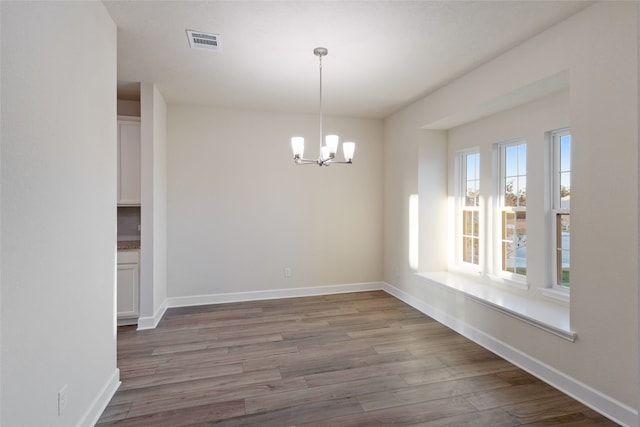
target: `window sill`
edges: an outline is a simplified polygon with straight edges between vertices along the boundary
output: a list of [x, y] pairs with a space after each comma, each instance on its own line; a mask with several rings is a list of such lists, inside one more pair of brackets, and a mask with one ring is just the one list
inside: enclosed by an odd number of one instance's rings
[[506, 286], [510, 286], [513, 288], [517, 288], [525, 291], [529, 289], [529, 285], [527, 284], [525, 280], [519, 280], [498, 276], [490, 275], [487, 277], [491, 280], [491, 284], [500, 284]]
[[541, 288], [540, 291], [544, 296], [568, 303], [569, 303], [570, 299], [570, 295], [569, 291], [560, 290], [553, 288]]
[[491, 283], [485, 279], [462, 274], [443, 271], [444, 272], [428, 272], [416, 273], [416, 275], [436, 284], [443, 286], [462, 294], [476, 302], [546, 331], [574, 343], [577, 337], [576, 333], [571, 331], [569, 319], [569, 308], [554, 301], [544, 301], [518, 294]]

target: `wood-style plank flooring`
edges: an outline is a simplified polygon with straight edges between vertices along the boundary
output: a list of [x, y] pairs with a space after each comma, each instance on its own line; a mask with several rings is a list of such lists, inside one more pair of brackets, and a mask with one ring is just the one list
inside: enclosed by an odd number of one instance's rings
[[118, 336], [118, 364], [121, 373], [122, 385], [99, 420], [98, 426], [295, 426], [463, 426], [470, 427], [529, 426], [612, 426], [616, 424], [386, 293], [380, 291], [169, 309], [156, 330], [138, 331], [130, 327], [120, 328]]

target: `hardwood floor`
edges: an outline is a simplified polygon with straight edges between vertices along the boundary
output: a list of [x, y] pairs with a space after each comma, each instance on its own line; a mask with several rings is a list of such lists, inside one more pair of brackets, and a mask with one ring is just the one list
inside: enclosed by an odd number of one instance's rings
[[169, 309], [156, 330], [138, 331], [131, 327], [120, 328], [118, 338], [118, 365], [121, 371], [122, 385], [99, 420], [98, 426], [299, 426], [492, 426], [612, 426], [616, 424], [384, 292], [380, 291]]

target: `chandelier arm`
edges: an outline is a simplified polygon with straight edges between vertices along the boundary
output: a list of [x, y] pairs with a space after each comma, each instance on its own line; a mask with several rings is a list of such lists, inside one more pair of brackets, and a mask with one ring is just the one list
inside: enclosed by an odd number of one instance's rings
[[302, 158], [294, 158], [295, 163], [298, 164], [317, 164], [318, 161], [317, 160]]

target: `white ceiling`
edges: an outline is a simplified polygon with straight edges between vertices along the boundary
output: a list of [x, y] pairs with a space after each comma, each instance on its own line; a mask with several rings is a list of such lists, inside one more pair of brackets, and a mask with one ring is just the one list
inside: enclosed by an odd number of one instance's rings
[[[124, 82], [154, 82], [169, 103], [186, 103], [273, 111], [318, 112], [318, 58], [312, 54], [315, 47], [322, 46], [330, 49], [323, 61], [324, 113], [358, 117], [383, 118], [591, 4], [587, 1], [250, 1], [103, 1], [118, 27], [118, 80]], [[221, 34], [222, 52], [189, 48], [186, 29]]]

